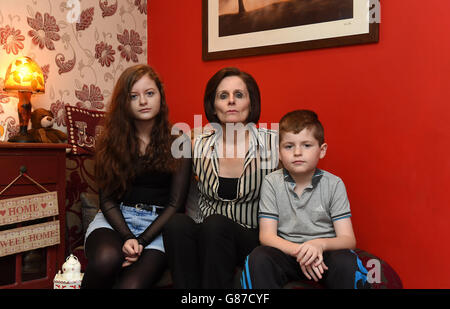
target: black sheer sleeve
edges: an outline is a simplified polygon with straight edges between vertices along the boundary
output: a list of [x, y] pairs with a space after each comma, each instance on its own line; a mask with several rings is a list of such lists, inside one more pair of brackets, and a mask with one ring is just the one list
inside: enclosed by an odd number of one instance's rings
[[108, 222], [113, 228], [113, 229], [119, 233], [124, 241], [135, 237], [129, 228], [118, 205], [116, 200], [111, 198], [107, 196], [99, 189], [99, 196], [100, 208], [103, 214]]
[[137, 237], [139, 243], [145, 247], [161, 232], [163, 227], [176, 212], [184, 206], [188, 192], [190, 184], [192, 165], [192, 158], [182, 158], [177, 170], [174, 174], [172, 178], [169, 201], [164, 210], [157, 218], [142, 234]]

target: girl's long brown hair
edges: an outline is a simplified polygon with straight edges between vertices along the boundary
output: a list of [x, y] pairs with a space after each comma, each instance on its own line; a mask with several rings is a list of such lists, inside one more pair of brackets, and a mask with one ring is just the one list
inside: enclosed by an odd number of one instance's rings
[[168, 111], [163, 86], [159, 77], [152, 68], [147, 65], [137, 65], [128, 68], [123, 72], [116, 83], [105, 119], [104, 125], [105, 129], [97, 141], [95, 159], [96, 166], [95, 171], [97, 181], [99, 188], [106, 195], [119, 198], [124, 194], [128, 186], [142, 167], [138, 167], [139, 145], [134, 122], [130, 107], [130, 93], [133, 86], [142, 76], [147, 75], [154, 81], [161, 94], [160, 111], [155, 117], [150, 137], [150, 142], [147, 147], [144, 156], [145, 168], [155, 171], [172, 171], [174, 167], [174, 160], [171, 153], [171, 144], [174, 138], [170, 133], [171, 126], [168, 120]]

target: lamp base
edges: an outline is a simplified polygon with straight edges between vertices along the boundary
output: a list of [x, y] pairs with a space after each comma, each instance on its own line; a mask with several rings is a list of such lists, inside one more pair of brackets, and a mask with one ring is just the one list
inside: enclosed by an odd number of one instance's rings
[[34, 138], [28, 133], [28, 124], [31, 117], [31, 104], [30, 100], [32, 92], [26, 91], [19, 91], [18, 96], [19, 100], [18, 105], [19, 127], [20, 127], [18, 134], [10, 138], [7, 142], [13, 142], [28, 143], [35, 142]]
[[33, 139], [35, 138], [27, 132], [19, 132], [18, 134], [12, 137], [8, 140], [8, 142], [27, 143], [32, 143], [37, 142]]

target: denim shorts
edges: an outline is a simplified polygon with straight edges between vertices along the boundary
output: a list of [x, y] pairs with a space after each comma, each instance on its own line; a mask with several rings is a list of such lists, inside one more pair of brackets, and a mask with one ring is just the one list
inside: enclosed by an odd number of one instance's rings
[[[151, 225], [154, 220], [158, 217], [157, 213], [153, 211], [143, 210], [132, 207], [122, 206], [121, 204], [120, 209], [124, 217], [125, 221], [133, 234], [138, 237], [147, 227]], [[102, 228], [106, 228], [113, 229], [104, 216], [102, 212], [98, 212], [92, 221], [89, 225], [87, 229], [85, 237], [85, 242], [90, 233], [92, 233], [95, 229]], [[161, 232], [150, 244], [145, 247], [145, 249], [155, 249], [160, 251], [165, 252], [164, 247], [163, 240]]]

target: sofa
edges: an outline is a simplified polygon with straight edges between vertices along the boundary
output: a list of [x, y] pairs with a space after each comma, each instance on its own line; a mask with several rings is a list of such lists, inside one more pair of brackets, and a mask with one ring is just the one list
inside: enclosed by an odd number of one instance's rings
[[[98, 211], [98, 189], [95, 181], [94, 170], [94, 156], [95, 137], [102, 132], [101, 121], [104, 116], [104, 112], [87, 110], [76, 107], [66, 106], [66, 112], [68, 131], [68, 142], [70, 146], [70, 151], [66, 157], [66, 211], [67, 221], [66, 241], [67, 255], [74, 254], [79, 260], [81, 264], [81, 271], [84, 272], [88, 262], [84, 253], [84, 235], [88, 225]], [[368, 273], [361, 272], [361, 276], [371, 277], [371, 268], [377, 266], [380, 270], [370, 287], [377, 289], [397, 289], [402, 288], [402, 283], [400, 278], [393, 268], [385, 261], [363, 249], [356, 249], [355, 252], [360, 259], [362, 264]], [[186, 213], [195, 219], [198, 213], [195, 207], [195, 181], [193, 180], [191, 186], [186, 208]], [[308, 280], [291, 282], [285, 288], [296, 288], [300, 289], [313, 288], [324, 288], [321, 284]], [[167, 288], [171, 286], [170, 274], [167, 269], [157, 286]], [[235, 279], [235, 287], [240, 288], [239, 278], [241, 271], [237, 269]]]

